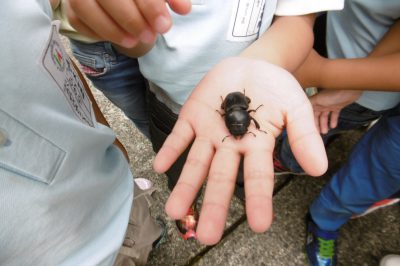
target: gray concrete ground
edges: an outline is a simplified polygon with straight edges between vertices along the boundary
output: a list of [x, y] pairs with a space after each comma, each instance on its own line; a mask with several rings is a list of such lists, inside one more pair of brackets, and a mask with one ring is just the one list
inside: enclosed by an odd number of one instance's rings
[[[162, 245], [151, 253], [148, 264], [156, 266], [175, 265], [280, 265], [308, 265], [304, 251], [305, 233], [304, 217], [307, 211], [308, 206], [317, 195], [323, 185], [328, 179], [331, 173], [335, 171], [346, 158], [350, 147], [360, 137], [360, 132], [351, 132], [334, 141], [328, 150], [328, 155], [330, 159], [330, 166], [327, 174], [320, 178], [306, 176], [293, 178], [286, 176], [277, 177], [274, 201], [275, 220], [272, 226], [266, 233], [258, 234], [251, 231], [247, 225], [242, 202], [235, 198], [232, 203], [224, 237], [219, 244], [207, 247], [196, 242], [184, 241], [179, 238], [174, 223], [164, 214], [163, 207], [169, 195], [166, 176], [157, 174], [152, 169], [152, 162], [154, 155], [149, 142], [135, 129], [130, 121], [98, 92], [94, 90], [95, 96], [102, 110], [118, 137], [127, 149], [130, 157], [132, 171], [136, 177], [143, 177], [152, 180], [159, 191], [154, 194], [155, 203], [152, 207], [152, 214], [163, 219], [167, 225], [167, 237]], [[339, 243], [339, 265], [378, 265], [380, 258], [389, 253], [395, 253], [400, 254], [400, 206], [396, 205], [379, 210], [371, 214], [349, 222], [341, 231]]]

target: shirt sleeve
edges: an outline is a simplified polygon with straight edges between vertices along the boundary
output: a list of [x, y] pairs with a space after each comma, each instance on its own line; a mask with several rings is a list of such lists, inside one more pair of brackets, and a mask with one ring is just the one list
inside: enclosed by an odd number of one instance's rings
[[324, 11], [335, 10], [339, 10], [343, 9], [344, 5], [344, 0], [277, 0], [277, 7], [274, 15], [283, 16], [289, 16], [302, 15]]

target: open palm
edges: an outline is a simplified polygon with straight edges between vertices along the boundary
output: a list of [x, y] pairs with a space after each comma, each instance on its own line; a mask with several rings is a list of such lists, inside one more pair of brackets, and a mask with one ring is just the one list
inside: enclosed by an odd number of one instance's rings
[[[285, 70], [265, 62], [247, 58], [236, 57], [226, 59], [214, 67], [197, 86], [181, 110], [177, 123], [156, 157], [154, 167], [157, 172], [165, 172], [173, 163], [189, 144], [193, 142], [191, 149], [179, 180], [171, 194], [166, 206], [166, 212], [173, 220], [183, 217], [196, 196], [203, 183], [207, 180], [207, 184], [197, 231], [199, 241], [205, 244], [215, 244], [220, 240], [224, 228], [230, 202], [233, 194], [240, 158], [244, 156], [244, 176], [246, 200], [246, 212], [251, 229], [257, 232], [263, 232], [268, 229], [272, 221], [272, 195], [274, 183], [272, 156], [276, 137], [286, 128], [292, 149], [302, 168], [311, 175], [319, 175], [325, 172], [327, 165], [327, 159], [321, 138], [315, 126], [311, 105], [297, 81]], [[257, 130], [253, 122], [248, 128], [254, 134], [246, 134], [241, 138], [228, 137], [223, 141], [224, 137], [230, 135], [223, 118], [216, 110], [221, 111], [221, 98], [234, 91], [244, 92], [251, 100], [250, 110], [262, 105], [257, 111], [249, 113], [258, 121], [261, 130]]]

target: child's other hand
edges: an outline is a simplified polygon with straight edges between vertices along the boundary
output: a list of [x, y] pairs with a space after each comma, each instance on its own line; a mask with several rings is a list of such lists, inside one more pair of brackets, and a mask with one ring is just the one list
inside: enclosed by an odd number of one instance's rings
[[314, 113], [315, 122], [318, 129], [321, 134], [324, 134], [328, 133], [329, 129], [335, 128], [337, 126], [340, 113], [341, 110], [348, 105], [356, 101], [361, 95], [363, 91], [351, 90], [323, 90], [318, 93], [310, 98], [311, 103], [313, 107]]
[[[212, 69], [198, 85], [182, 108], [179, 118], [172, 132], [157, 155], [154, 164], [155, 171], [165, 172], [192, 141], [194, 141], [179, 180], [171, 194], [166, 206], [166, 212], [173, 219], [179, 219], [185, 215], [187, 210], [192, 203], [203, 183], [208, 180], [197, 230], [199, 242], [209, 245], [217, 243], [221, 237], [224, 229], [230, 202], [234, 189], [240, 158], [244, 155], [244, 172], [246, 203], [246, 211], [250, 227], [256, 232], [264, 232], [270, 227], [272, 220], [272, 195], [274, 183], [274, 172], [272, 157], [276, 138], [286, 126], [292, 149], [302, 168], [311, 175], [321, 175], [327, 170], [327, 159], [323, 143], [314, 123], [312, 107], [301, 87], [289, 72], [263, 61], [237, 57], [224, 60]], [[255, 109], [262, 104], [258, 111], [249, 113], [260, 123], [260, 129], [268, 133], [257, 130], [253, 121], [248, 130], [254, 134], [245, 134], [241, 140], [229, 137], [222, 141], [229, 133], [223, 118], [216, 110], [221, 111], [221, 95], [224, 99], [228, 93], [237, 91], [244, 92], [251, 100], [250, 109]]]
[[[73, 0], [64, 0], [66, 5], [68, 18], [71, 25], [81, 33], [98, 40], [107, 40], [127, 48], [132, 48], [140, 41], [144, 43], [154, 43], [157, 33], [165, 33], [172, 27], [172, 20], [165, 0]], [[186, 14], [190, 12], [191, 8], [191, 4], [190, 0], [171, 0], [167, 2], [173, 11], [179, 14]]]

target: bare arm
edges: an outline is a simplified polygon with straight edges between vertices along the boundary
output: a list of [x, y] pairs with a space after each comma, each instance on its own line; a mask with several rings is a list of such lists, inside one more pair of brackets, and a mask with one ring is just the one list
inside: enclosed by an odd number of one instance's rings
[[400, 91], [400, 51], [398, 53], [377, 57], [371, 56], [371, 57], [356, 59], [340, 59], [328, 62], [324, 67], [325, 74], [321, 76], [321, 82], [320, 87], [327, 89], [340, 90], [371, 90], [394, 91]]
[[264, 60], [284, 68], [290, 72], [294, 72], [303, 61], [304, 61], [312, 47], [313, 41], [313, 26], [315, 18], [315, 14], [308, 14], [310, 15], [277, 17], [269, 29], [255, 42], [242, 53], [241, 56], [246, 57], [260, 59]]
[[343, 90], [369, 90], [400, 91], [400, 42], [398, 38], [400, 34], [400, 22], [396, 22], [377, 45], [368, 57], [352, 59], [327, 59], [320, 56], [314, 51], [311, 52], [306, 61], [295, 74], [303, 87], [308, 87], [312, 86], [319, 87], [326, 89]]

